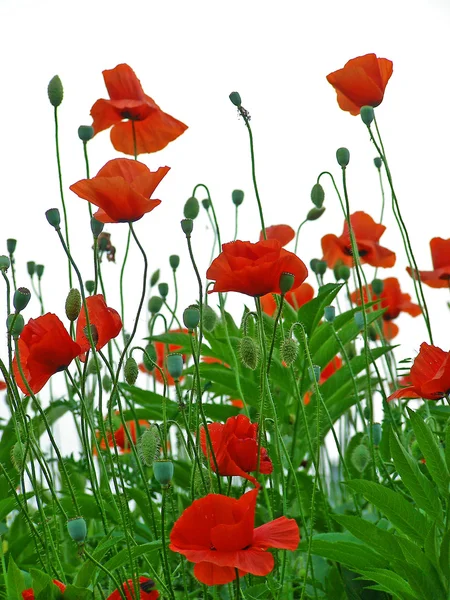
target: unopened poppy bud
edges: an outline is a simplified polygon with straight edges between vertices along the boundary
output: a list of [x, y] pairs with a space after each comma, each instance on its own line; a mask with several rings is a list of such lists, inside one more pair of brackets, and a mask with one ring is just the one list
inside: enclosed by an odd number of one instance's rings
[[240, 206], [242, 203], [244, 199], [244, 192], [241, 190], [236, 189], [232, 191], [232, 201], [235, 206]]
[[345, 281], [349, 280], [350, 274], [350, 268], [346, 265], [340, 265], [337, 271], [337, 276], [338, 274], [337, 280], [341, 279]]
[[280, 348], [280, 354], [282, 359], [288, 367], [292, 365], [295, 361], [298, 355], [299, 347], [298, 342], [294, 339], [290, 337], [286, 337], [283, 341]]
[[185, 203], [183, 212], [186, 219], [194, 219], [198, 216], [199, 212], [199, 203], [196, 197], [190, 197]]
[[190, 236], [193, 230], [193, 220], [191, 219], [185, 219], [181, 220], [181, 226], [182, 230], [188, 238]]
[[100, 371], [102, 367], [100, 362], [93, 357], [89, 360], [86, 371], [87, 375], [97, 375]]
[[363, 313], [359, 311], [354, 314], [354, 320], [358, 328], [361, 330], [364, 328], [364, 320]]
[[15, 314], [8, 315], [7, 322], [7, 329], [10, 334], [14, 337], [19, 337], [25, 325], [23, 316], [19, 313]]
[[105, 374], [102, 379], [102, 385], [104, 390], [108, 393], [111, 391], [112, 387], [112, 381], [109, 375], [107, 374]]
[[361, 106], [360, 113], [361, 119], [366, 126], [370, 126], [370, 125], [374, 119], [374, 110], [372, 106], [365, 105], [367, 106]]
[[295, 277], [293, 274], [286, 272], [282, 272], [282, 273], [279, 280], [279, 284], [280, 290], [283, 295], [290, 291], [295, 282]]
[[324, 316], [327, 322], [328, 322], [332, 323], [334, 320], [336, 311], [334, 306], [330, 305], [331, 306], [326, 306], [324, 309]]
[[245, 367], [255, 370], [258, 364], [259, 360], [260, 352], [259, 348], [254, 339], [249, 336], [245, 336], [241, 339], [238, 350], [241, 361]]
[[242, 103], [240, 94], [238, 92], [234, 91], [235, 92], [230, 93], [229, 98], [233, 105], [234, 105], [237, 107], [241, 106]]
[[74, 322], [78, 317], [80, 313], [81, 309], [82, 302], [81, 295], [78, 289], [74, 288], [69, 291], [66, 300], [65, 305], [65, 309], [66, 315], [70, 322]]
[[321, 208], [323, 204], [325, 197], [325, 193], [323, 188], [320, 183], [316, 183], [312, 188], [310, 196], [312, 202], [317, 208]]
[[38, 277], [38, 279], [42, 279], [41, 278], [44, 272], [45, 266], [41, 264], [37, 264], [36, 267], [36, 273]]
[[368, 420], [370, 420], [371, 416], [371, 412], [369, 407], [367, 405], [363, 410], [363, 416]]
[[103, 223], [99, 221], [94, 217], [92, 217], [90, 222], [91, 226], [91, 230], [94, 237], [97, 238], [102, 232], [104, 228], [104, 223]]
[[87, 326], [87, 325], [83, 328], [83, 332], [87, 339], [89, 340], [89, 329], [91, 334], [91, 335], [94, 346], [96, 346], [98, 342], [98, 332], [97, 328], [94, 324], [90, 324], [90, 326]]
[[50, 81], [48, 85], [48, 97], [50, 102], [55, 108], [59, 106], [62, 102], [63, 98], [63, 88], [61, 80], [58, 75], [55, 75]]
[[25, 309], [29, 302], [31, 298], [31, 294], [30, 290], [24, 287], [19, 287], [14, 294], [13, 299], [13, 304], [16, 311], [18, 313], [24, 309]]
[[375, 295], [376, 294], [378, 297], [383, 291], [384, 287], [384, 283], [382, 280], [378, 279], [374, 279], [372, 282], [372, 289]]
[[374, 164], [377, 169], [381, 169], [382, 165], [382, 161], [381, 157], [375, 157], [374, 160]]
[[146, 429], [139, 438], [137, 446], [138, 453], [142, 463], [146, 466], [152, 466], [160, 451], [160, 440], [158, 428], [154, 423], [148, 428]]
[[174, 471], [174, 466], [172, 460], [158, 460], [153, 463], [153, 471], [155, 478], [158, 482], [164, 488], [168, 487], [173, 477]]
[[152, 371], [157, 363], [157, 353], [154, 345], [150, 343], [145, 348], [145, 352], [143, 355], [143, 363], [145, 367], [148, 371]]
[[374, 446], [379, 446], [382, 438], [382, 428], [380, 423], [373, 423], [372, 426], [372, 438]]
[[26, 263], [27, 267], [27, 271], [30, 277], [31, 277], [35, 274], [35, 270], [36, 264], [34, 261], [29, 261]]
[[169, 263], [171, 268], [175, 271], [178, 267], [180, 263], [180, 257], [177, 255], [172, 255], [170, 256], [169, 257]]
[[12, 255], [15, 251], [17, 243], [17, 240], [12, 238], [8, 238], [10, 239], [7, 239], [7, 250], [10, 255]]
[[134, 357], [129, 356], [125, 363], [124, 370], [124, 374], [126, 382], [130, 385], [134, 385], [137, 379], [139, 371], [137, 363]]
[[359, 444], [353, 451], [351, 457], [351, 462], [353, 466], [359, 473], [363, 473], [369, 463], [370, 459], [370, 452], [368, 448], [363, 444]]
[[339, 148], [336, 152], [336, 158], [339, 165], [344, 168], [349, 164], [350, 156], [349, 150], [347, 148], [343, 147], [344, 148]]
[[368, 328], [368, 336], [370, 340], [374, 342], [378, 339], [378, 335], [374, 326], [372, 325], [371, 324]]
[[47, 210], [45, 214], [48, 222], [48, 223], [58, 230], [61, 222], [60, 212], [57, 208], [54, 208]]
[[211, 206], [211, 202], [209, 198], [207, 198], [202, 200], [202, 204], [205, 210], [209, 210], [210, 206]]
[[313, 365], [313, 368], [309, 367], [308, 366], [308, 370], [309, 378], [313, 381], [315, 380], [317, 383], [320, 379], [321, 369], [319, 365]]
[[94, 136], [95, 132], [94, 133], [94, 129], [92, 126], [81, 125], [78, 129], [78, 136], [81, 141], [86, 142], [90, 141]]
[[81, 543], [85, 541], [87, 533], [87, 527], [85, 519], [81, 517], [76, 517], [78, 518], [71, 519], [67, 522], [67, 526], [68, 532], [72, 540], [78, 543]]
[[163, 282], [158, 285], [158, 290], [162, 298], [164, 299], [167, 297], [169, 289], [168, 284]]
[[95, 288], [95, 281], [91, 280], [87, 280], [85, 283], [85, 286], [88, 293], [91, 294], [94, 292]]
[[320, 207], [322, 208], [312, 208], [307, 214], [307, 215], [306, 219], [309, 221], [313, 221], [317, 220], [322, 216], [326, 209], [325, 207]]
[[152, 275], [150, 279], [150, 287], [151, 287], [155, 286], [159, 279], [160, 275], [160, 271], [158, 268]]
[[158, 313], [163, 305], [163, 300], [161, 297], [157, 296], [152, 296], [149, 300], [148, 305], [148, 309], [150, 313], [154, 314]]
[[183, 320], [185, 327], [190, 330], [194, 330], [198, 326], [200, 319], [200, 312], [198, 307], [194, 305], [191, 305], [184, 310], [183, 315]]
[[0, 257], [0, 270], [6, 271], [10, 266], [10, 260], [7, 256], [3, 255], [1, 256]]
[[25, 447], [23, 443], [18, 440], [14, 445], [11, 451], [11, 461], [13, 465], [17, 472], [22, 473], [25, 462]]
[[182, 354], [178, 353], [172, 353], [167, 355], [166, 362], [167, 366], [167, 370], [171, 376], [174, 380], [178, 380], [182, 374], [183, 368], [183, 359]]
[[320, 275], [324, 275], [326, 271], [327, 267], [327, 263], [318, 259], [313, 259], [310, 261], [310, 265], [311, 269], [315, 274]]
[[217, 315], [213, 309], [208, 305], [204, 305], [203, 310], [203, 316], [202, 320], [203, 324], [203, 328], [208, 332], [212, 332], [217, 324], [218, 319]]

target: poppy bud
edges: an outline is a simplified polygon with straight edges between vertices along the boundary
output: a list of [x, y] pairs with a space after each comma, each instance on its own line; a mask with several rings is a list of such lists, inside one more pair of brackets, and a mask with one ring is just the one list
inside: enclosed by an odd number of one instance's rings
[[183, 210], [185, 218], [190, 219], [194, 219], [198, 216], [199, 212], [199, 203], [196, 197], [190, 197], [186, 202], [184, 206], [184, 210]]
[[190, 330], [194, 330], [198, 326], [200, 319], [200, 312], [198, 307], [194, 305], [191, 305], [184, 310], [183, 315], [183, 320], [185, 327]]
[[89, 340], [89, 328], [91, 335], [94, 346], [96, 346], [98, 342], [98, 332], [97, 327], [93, 324], [91, 322], [90, 326], [87, 326], [87, 325], [83, 328], [83, 332], [87, 339]]
[[160, 451], [160, 440], [158, 428], [155, 424], [153, 424], [143, 432], [138, 441], [137, 449], [142, 463], [146, 466], [152, 466]]
[[38, 279], [42, 279], [41, 278], [44, 272], [45, 266], [40, 264], [37, 264], [36, 267], [36, 273], [38, 277]]
[[193, 230], [193, 220], [191, 219], [184, 219], [182, 220], [181, 221], [181, 226], [182, 230], [188, 238], [191, 234]]
[[363, 414], [365, 418], [369, 420], [371, 417], [371, 412], [369, 407], [367, 405], [363, 410]]
[[235, 92], [230, 93], [229, 98], [233, 105], [234, 105], [237, 107], [241, 106], [242, 103], [240, 94], [238, 92], [234, 91]]
[[299, 347], [298, 342], [294, 339], [290, 337], [286, 337], [283, 341], [281, 345], [280, 352], [281, 357], [288, 367], [292, 365], [295, 361], [298, 355]]
[[78, 129], [78, 136], [80, 140], [86, 143], [87, 142], [91, 140], [94, 136], [95, 132], [94, 133], [94, 129], [92, 126], [80, 125]]
[[321, 208], [323, 204], [325, 196], [324, 190], [320, 183], [316, 183], [312, 188], [310, 196], [312, 202], [317, 208]]
[[350, 274], [350, 269], [347, 265], [341, 264], [337, 270], [337, 280], [342, 279], [345, 281], [349, 280]]
[[202, 200], [202, 204], [205, 210], [207, 210], [209, 209], [211, 205], [211, 201], [207, 198]]
[[102, 232], [104, 228], [104, 223], [103, 223], [99, 221], [94, 217], [92, 217], [90, 222], [91, 226], [91, 230], [93, 234], [93, 235], [96, 239]]
[[378, 297], [383, 291], [384, 287], [384, 283], [382, 280], [378, 279], [374, 279], [372, 282], [372, 289], [375, 295], [376, 294]]
[[307, 214], [306, 220], [310, 221], [314, 221], [319, 219], [325, 211], [326, 210], [325, 206], [320, 208], [312, 208]]
[[157, 353], [154, 345], [150, 343], [145, 348], [145, 352], [143, 355], [143, 363], [145, 367], [148, 371], [152, 371], [154, 368], [157, 361]]
[[170, 256], [169, 257], [169, 263], [172, 269], [175, 271], [178, 267], [180, 263], [180, 257], [177, 255], [172, 255]]
[[236, 189], [232, 191], [232, 201], [235, 206], [240, 206], [242, 203], [244, 199], [244, 192], [241, 190]]
[[381, 441], [382, 435], [382, 428], [380, 423], [373, 423], [372, 426], [372, 438], [374, 446], [379, 446]]
[[47, 210], [45, 214], [48, 222], [51, 225], [57, 230], [59, 229], [60, 223], [61, 222], [60, 213], [58, 209], [57, 208], [54, 208]]
[[380, 169], [382, 165], [382, 161], [381, 157], [375, 157], [374, 160], [374, 164], [377, 169]]
[[348, 359], [350, 360], [356, 356], [356, 352], [353, 344], [349, 342], [345, 345], [345, 349]]
[[162, 298], [164, 299], [167, 297], [169, 289], [167, 283], [160, 283], [158, 286], [158, 290]]
[[17, 441], [12, 448], [11, 453], [11, 461], [13, 465], [17, 472], [22, 473], [25, 462], [25, 448], [23, 442]]
[[30, 277], [34, 276], [36, 264], [34, 261], [29, 261], [25, 264], [27, 264], [27, 271]]
[[25, 309], [29, 302], [31, 298], [31, 294], [30, 290], [24, 287], [20, 287], [15, 291], [13, 298], [13, 304], [16, 311], [18, 313], [24, 309]]
[[14, 337], [19, 337], [25, 325], [23, 316], [19, 313], [15, 314], [12, 314], [8, 316], [6, 324], [7, 324], [7, 329], [10, 334]]
[[167, 370], [172, 378], [175, 380], [179, 379], [182, 373], [183, 369], [183, 359], [182, 354], [178, 353], [172, 353], [167, 355], [166, 362], [167, 366]]
[[324, 316], [327, 322], [328, 322], [332, 323], [334, 320], [336, 311], [334, 306], [330, 305], [331, 306], [326, 306], [324, 309]]
[[102, 379], [102, 385], [104, 389], [107, 393], [111, 391], [112, 387], [112, 381], [109, 375], [107, 374], [105, 374]]
[[286, 272], [282, 272], [282, 273], [279, 280], [279, 285], [282, 296], [283, 295], [290, 291], [295, 282], [295, 277], [293, 274]]
[[324, 275], [326, 271], [327, 267], [327, 263], [318, 259], [313, 259], [310, 261], [310, 265], [311, 269], [315, 274], [320, 275]]
[[50, 81], [48, 85], [48, 97], [50, 102], [55, 108], [59, 106], [62, 102], [63, 98], [63, 88], [61, 80], [58, 75], [55, 75]]
[[6, 271], [10, 266], [10, 260], [7, 256], [3, 255], [1, 256], [0, 257], [0, 270]]
[[78, 317], [80, 313], [82, 304], [81, 295], [78, 289], [74, 288], [69, 291], [65, 304], [65, 309], [66, 315], [70, 322], [74, 322]]
[[12, 238], [8, 238], [10, 239], [7, 239], [7, 250], [10, 255], [12, 255], [15, 251], [17, 243], [17, 240]]
[[155, 286], [159, 279], [160, 275], [160, 271], [158, 268], [152, 275], [150, 279], [150, 287], [151, 287]]
[[343, 147], [344, 148], [339, 148], [336, 152], [336, 158], [339, 165], [344, 168], [349, 164], [350, 156], [349, 150], [348, 149]]
[[87, 528], [86, 521], [81, 517], [75, 517], [77, 518], [71, 519], [67, 522], [67, 526], [68, 532], [72, 540], [78, 543], [81, 543], [85, 541], [87, 533]]
[[97, 375], [100, 371], [102, 367], [101, 363], [98, 360], [96, 361], [93, 356], [89, 361], [86, 371], [87, 375]]
[[366, 445], [360, 444], [353, 451], [351, 458], [351, 462], [354, 467], [359, 473], [363, 473], [367, 466], [370, 460], [370, 452]]
[[364, 320], [363, 313], [359, 311], [354, 314], [354, 320], [358, 328], [361, 330], [364, 328]]
[[163, 488], [167, 488], [172, 480], [174, 472], [174, 466], [172, 460], [158, 460], [153, 463], [153, 472], [156, 480], [160, 483]]
[[309, 378], [313, 381], [315, 380], [317, 383], [320, 379], [321, 369], [319, 365], [313, 365], [313, 368], [309, 367], [308, 368], [308, 372]]
[[95, 288], [95, 281], [91, 280], [87, 280], [85, 283], [85, 286], [88, 293], [91, 294], [94, 292]]
[[367, 106], [362, 106], [360, 110], [360, 115], [363, 122], [366, 126], [370, 126], [370, 125], [374, 119], [374, 110], [372, 106], [371, 106], [365, 105]]
[[203, 310], [203, 318], [202, 320], [203, 324], [203, 328], [208, 332], [212, 332], [217, 324], [218, 318], [214, 310], [208, 305], [204, 305]]
[[148, 309], [150, 313], [155, 314], [159, 312], [163, 304], [163, 300], [161, 297], [157, 296], [152, 296], [149, 300], [148, 305]]
[[126, 382], [130, 385], [134, 385], [137, 379], [139, 371], [137, 363], [134, 358], [130, 356], [125, 362], [124, 371], [125, 378]]
[[255, 370], [258, 364], [259, 360], [260, 352], [259, 348], [255, 342], [254, 339], [248, 336], [244, 336], [240, 341], [238, 350], [241, 361], [245, 367]]
[[372, 325], [371, 324], [368, 328], [368, 336], [370, 340], [374, 342], [378, 339], [378, 335], [374, 326]]

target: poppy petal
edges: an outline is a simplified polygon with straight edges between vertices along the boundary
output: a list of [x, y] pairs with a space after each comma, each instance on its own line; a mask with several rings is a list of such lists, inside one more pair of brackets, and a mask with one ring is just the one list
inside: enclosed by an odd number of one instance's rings
[[300, 541], [299, 527], [295, 520], [283, 516], [259, 527], [255, 528], [253, 536], [253, 546], [265, 550], [268, 548], [275, 548], [291, 550], [296, 550]]

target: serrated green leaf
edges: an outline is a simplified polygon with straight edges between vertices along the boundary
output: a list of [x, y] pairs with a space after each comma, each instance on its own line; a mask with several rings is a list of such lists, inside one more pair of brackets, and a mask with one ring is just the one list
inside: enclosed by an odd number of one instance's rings
[[[371, 549], [370, 547], [360, 542], [348, 534], [330, 533], [314, 535], [312, 542], [312, 553], [342, 563], [352, 569], [360, 570], [370, 565], [376, 568], [388, 568], [389, 564], [388, 560], [382, 557]], [[306, 544], [300, 547], [306, 548]]]
[[389, 570], [368, 568], [361, 572], [363, 579], [372, 580], [378, 583], [378, 586], [370, 586], [370, 589], [376, 589], [384, 591], [391, 594], [400, 600], [421, 600], [420, 596], [417, 596], [406, 581], [396, 573]]

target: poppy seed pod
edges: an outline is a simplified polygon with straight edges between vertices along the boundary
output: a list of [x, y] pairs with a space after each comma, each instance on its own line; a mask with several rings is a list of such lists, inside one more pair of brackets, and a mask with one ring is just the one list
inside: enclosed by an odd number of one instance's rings
[[102, 232], [104, 228], [104, 224], [93, 217], [92, 217], [90, 222], [91, 228], [92, 233], [95, 238], [99, 236]]
[[102, 379], [102, 384], [103, 388], [107, 393], [111, 391], [112, 387], [112, 381], [109, 375], [107, 374], [105, 374]]
[[25, 447], [23, 443], [18, 440], [14, 445], [11, 451], [11, 461], [13, 465], [17, 472], [22, 473], [25, 462]]
[[382, 161], [381, 157], [375, 157], [374, 160], [374, 164], [377, 169], [381, 169], [382, 165]]
[[350, 275], [350, 268], [346, 265], [340, 265], [336, 270], [335, 274], [338, 281], [340, 279], [346, 281], [349, 279]]
[[63, 90], [63, 86], [60, 77], [56, 74], [49, 82], [47, 91], [49, 100], [53, 107], [58, 107], [62, 102], [64, 93]]
[[36, 267], [36, 274], [40, 280], [44, 272], [45, 266], [41, 264], [37, 264]]
[[153, 463], [153, 471], [155, 478], [161, 485], [164, 488], [168, 487], [173, 477], [174, 471], [174, 466], [172, 460], [158, 460]]
[[350, 154], [348, 149], [344, 147], [340, 148], [336, 151], [336, 158], [339, 165], [343, 168], [345, 168], [349, 163], [350, 158]]
[[232, 201], [235, 206], [240, 206], [242, 203], [244, 199], [244, 192], [241, 190], [236, 189], [232, 191]]
[[92, 280], [88, 280], [85, 282], [85, 286], [88, 293], [91, 294], [94, 292], [95, 288], [95, 282]]
[[335, 307], [330, 305], [331, 306], [326, 306], [324, 309], [324, 316], [326, 320], [326, 321], [331, 323], [334, 321], [336, 312]]
[[168, 354], [166, 360], [167, 370], [170, 375], [174, 380], [178, 380], [182, 374], [183, 368], [183, 358], [182, 354], [176, 353], [171, 353], [173, 354]]
[[7, 239], [7, 250], [10, 255], [12, 255], [15, 251], [17, 243], [17, 240], [12, 238], [8, 238], [10, 239]]
[[157, 353], [154, 345], [150, 343], [145, 348], [145, 352], [143, 355], [143, 363], [145, 367], [148, 371], [152, 371], [157, 363]]
[[183, 211], [185, 218], [191, 219], [195, 219], [198, 216], [200, 208], [199, 207], [199, 203], [196, 197], [190, 197], [186, 202], [184, 206], [184, 210]]
[[193, 220], [189, 218], [188, 218], [181, 220], [181, 226], [182, 230], [188, 238], [190, 236], [193, 230]]
[[160, 451], [160, 440], [158, 428], [155, 424], [153, 424], [143, 432], [138, 441], [137, 449], [142, 463], [146, 466], [152, 466]]
[[53, 208], [48, 210], [47, 210], [45, 214], [48, 222], [51, 225], [56, 229], [59, 229], [60, 223], [61, 221], [60, 212], [57, 208]]
[[36, 264], [34, 261], [29, 261], [25, 264], [27, 264], [27, 271], [30, 277], [31, 277], [35, 274], [35, 270]]
[[78, 289], [74, 288], [69, 291], [65, 304], [65, 309], [66, 315], [69, 321], [73, 322], [77, 319], [79, 315], [81, 310], [81, 306], [82, 302], [81, 295]]
[[312, 270], [315, 274], [323, 276], [325, 274], [327, 267], [327, 263], [318, 259], [312, 259], [310, 262], [310, 266]]
[[292, 365], [295, 361], [298, 355], [299, 347], [298, 342], [294, 339], [290, 337], [286, 337], [283, 341], [280, 348], [280, 354], [282, 359], [288, 367]]
[[230, 93], [229, 98], [233, 105], [234, 105], [237, 107], [241, 106], [242, 103], [240, 94], [238, 92], [234, 91], [235, 92]]
[[10, 260], [7, 256], [3, 255], [1, 256], [0, 257], [0, 270], [6, 271], [10, 266]]
[[373, 423], [372, 426], [372, 438], [374, 446], [379, 446], [381, 441], [382, 435], [382, 428], [380, 423]]
[[150, 287], [151, 287], [155, 286], [159, 279], [160, 275], [160, 271], [158, 268], [152, 275], [150, 279]]
[[319, 382], [320, 378], [321, 371], [321, 367], [317, 365], [313, 365], [313, 368], [309, 367], [308, 368], [308, 373], [311, 380], [314, 381]]
[[19, 313], [15, 314], [8, 315], [7, 322], [7, 328], [9, 333], [15, 338], [20, 336], [25, 325], [23, 316]]
[[207, 210], [209, 209], [211, 205], [211, 200], [210, 202], [209, 198], [206, 198], [201, 201], [203, 206], [205, 210]]
[[81, 517], [76, 517], [78, 518], [71, 519], [67, 522], [67, 526], [68, 532], [72, 540], [78, 543], [81, 543], [85, 541], [87, 533], [87, 528], [86, 521]]
[[351, 457], [351, 462], [354, 468], [361, 474], [366, 468], [370, 461], [370, 452], [368, 448], [363, 444], [359, 444], [353, 451]]
[[239, 343], [239, 347], [238, 351], [241, 361], [245, 367], [255, 370], [258, 364], [259, 360], [260, 352], [259, 348], [254, 339], [249, 336], [244, 336]]
[[78, 129], [78, 136], [80, 140], [86, 143], [87, 142], [91, 140], [94, 136], [95, 132], [94, 133], [94, 128], [91, 126], [80, 125]]
[[200, 312], [198, 307], [194, 305], [191, 305], [184, 310], [183, 315], [183, 321], [185, 326], [190, 330], [194, 330], [198, 326], [200, 319]]
[[161, 297], [157, 296], [152, 296], [149, 300], [148, 305], [148, 309], [150, 313], [154, 314], [158, 313], [163, 305], [163, 300]]
[[363, 314], [361, 311], [354, 313], [354, 320], [358, 328], [361, 330], [364, 328], [364, 319]]
[[180, 263], [180, 257], [177, 255], [172, 255], [170, 256], [169, 257], [169, 263], [171, 268], [175, 271], [178, 267]]
[[316, 183], [312, 188], [310, 196], [312, 202], [317, 208], [321, 208], [323, 204], [325, 196], [325, 193], [323, 188], [320, 183]]
[[137, 363], [134, 357], [129, 356], [125, 363], [124, 370], [124, 374], [126, 382], [130, 385], [134, 385], [137, 379], [139, 371]]
[[366, 126], [370, 126], [370, 125], [374, 119], [374, 110], [372, 106], [370, 106], [366, 105], [366, 106], [361, 107], [360, 112], [361, 119]]
[[292, 274], [287, 272], [283, 272], [280, 277], [279, 284], [280, 290], [282, 295], [284, 295], [291, 290], [291, 289], [295, 282], [295, 276]]
[[19, 287], [14, 294], [13, 299], [13, 304], [16, 311], [18, 313], [24, 309], [25, 309], [29, 302], [31, 298], [31, 294], [30, 290], [24, 287]]
[[373, 293], [377, 295], [378, 297], [383, 291], [384, 287], [384, 283], [382, 280], [378, 279], [374, 279], [372, 282], [372, 287]]
[[313, 221], [317, 220], [322, 216], [326, 209], [325, 207], [318, 208], [314, 207], [307, 213], [307, 215], [306, 219], [309, 221]]
[[158, 290], [162, 298], [164, 299], [167, 297], [169, 289], [168, 284], [163, 282], [158, 285]]
[[217, 324], [218, 319], [217, 315], [213, 309], [208, 305], [204, 305], [203, 310], [203, 316], [202, 320], [203, 324], [203, 328], [208, 332], [212, 332]]

